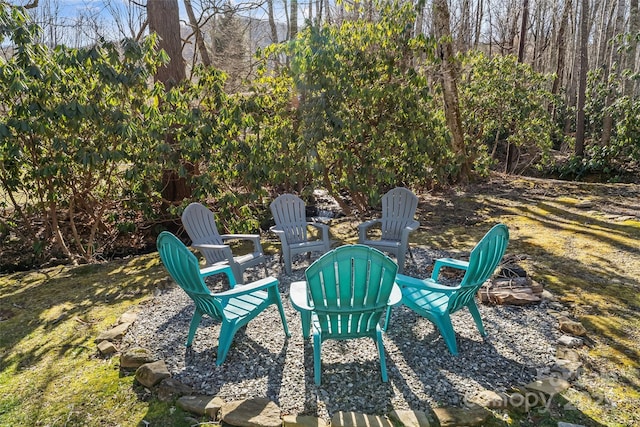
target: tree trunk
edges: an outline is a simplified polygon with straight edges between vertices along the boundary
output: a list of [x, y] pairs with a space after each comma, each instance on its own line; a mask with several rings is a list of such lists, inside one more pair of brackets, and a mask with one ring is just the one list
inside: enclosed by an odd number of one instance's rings
[[196, 40], [196, 44], [198, 48], [202, 62], [206, 66], [210, 66], [211, 62], [208, 50], [205, 43], [200, 26], [196, 18], [192, 7], [191, 0], [184, 0], [185, 9], [189, 18], [189, 22], [194, 32]]
[[278, 43], [278, 36], [274, 13], [273, 0], [267, 0], [268, 19], [271, 35], [271, 42], [274, 43]]
[[534, 41], [533, 46], [533, 51], [531, 63], [534, 70], [540, 72], [545, 72], [547, 68], [545, 66], [545, 55], [550, 44], [550, 37], [549, 30], [546, 29], [548, 12], [547, 6], [539, 2], [535, 8], [533, 19], [528, 19], [531, 23], [535, 25], [533, 33], [533, 37]]
[[518, 51], [518, 62], [521, 63], [523, 62], [525, 54], [526, 39], [527, 25], [529, 4], [529, 0], [523, 0], [522, 11], [522, 16], [521, 23], [519, 44]]
[[[169, 63], [159, 68], [155, 76], [156, 82], [162, 82], [167, 91], [186, 78], [185, 65], [182, 56], [182, 49], [179, 16], [179, 9], [177, 0], [148, 0], [147, 5], [147, 13], [150, 31], [159, 35], [159, 48], [163, 49], [170, 57]], [[180, 202], [191, 195], [191, 190], [188, 186], [185, 178], [179, 176], [178, 172], [174, 170], [164, 170], [162, 178], [162, 197], [166, 202], [171, 204]], [[172, 155], [180, 161], [176, 143], [172, 134], [168, 133], [165, 137], [168, 144], [174, 148]], [[193, 165], [184, 165], [189, 169], [193, 169]]]
[[519, 13], [519, 9], [514, 7], [513, 12], [510, 12], [511, 18], [510, 16], [511, 22], [509, 23], [509, 27], [505, 44], [502, 47], [502, 55], [510, 55], [514, 54], [515, 48], [515, 38], [518, 33], [517, 26], [518, 28]]
[[[605, 68], [604, 79], [604, 83], [607, 88], [607, 95], [605, 99], [605, 111], [603, 120], [601, 140], [601, 145], [605, 146], [609, 145], [613, 126], [613, 117], [606, 110], [612, 104], [614, 96], [609, 85], [609, 75], [612, 70], [619, 76], [621, 71], [620, 69], [623, 58], [618, 52], [615, 46], [610, 46], [610, 57], [609, 62]], [[625, 8], [625, 4], [624, 0], [618, 0], [617, 5], [616, 19], [615, 20], [612, 34], [610, 40], [620, 33], [623, 33], [623, 27]], [[615, 63], [618, 66], [613, 70]]]
[[441, 76], [443, 92], [445, 114], [448, 127], [452, 137], [452, 148], [457, 157], [459, 168], [458, 176], [451, 177], [455, 181], [468, 181], [471, 174], [471, 161], [467, 154], [464, 139], [457, 86], [458, 75], [451, 41], [450, 16], [447, 0], [433, 0], [433, 11], [434, 33], [438, 43], [438, 55], [442, 61], [441, 68]]
[[416, 3], [416, 19], [414, 31], [414, 37], [423, 34], [424, 28], [424, 15], [425, 11], [424, 0], [418, 0]]
[[[640, 0], [630, 0], [630, 8], [628, 32], [630, 36], [640, 33], [640, 17], [639, 12], [640, 4]], [[626, 68], [635, 73], [638, 69], [637, 60], [637, 48], [639, 41], [630, 37], [630, 45], [627, 54]], [[623, 95], [629, 96], [633, 99], [635, 97], [634, 82], [631, 78], [625, 78], [624, 89]]]
[[326, 0], [324, 1], [325, 19], [325, 23], [328, 24], [332, 24], [333, 22], [331, 14], [331, 3], [328, 1], [330, 0]]
[[483, 15], [483, 0], [478, 0], [476, 12], [476, 17], [474, 33], [474, 39], [473, 48], [478, 49], [479, 44], [482, 25]]
[[588, 57], [587, 53], [588, 45], [588, 6], [589, 0], [581, 0], [580, 28], [580, 46], [579, 50], [580, 58], [580, 64], [578, 94], [576, 128], [575, 155], [578, 157], [584, 157], [585, 135], [585, 113], [584, 108], [585, 104], [587, 76], [588, 65], [587, 61]]
[[571, 6], [571, 0], [567, 0], [565, 3], [559, 27], [556, 44], [558, 49], [557, 54], [556, 75], [553, 81], [551, 94], [557, 95], [563, 80], [563, 76], [565, 67], [566, 45], [566, 39], [565, 35], [568, 17]]
[[297, 36], [298, 30], [298, 0], [291, 0], [290, 25], [290, 35], [289, 39], [292, 40]]
[[604, 61], [607, 56], [608, 48], [608, 42], [612, 36], [610, 32], [610, 25], [613, 19], [616, 2], [612, 1], [608, 10], [607, 10], [605, 2], [601, 6], [601, 15], [596, 50], [596, 65], [600, 67], [604, 65]]
[[164, 83], [166, 88], [170, 89], [178, 83], [186, 78], [185, 66], [182, 56], [182, 48], [179, 17], [179, 9], [177, 0], [149, 0], [147, 4], [147, 13], [150, 31], [157, 33], [160, 38], [159, 43], [159, 48], [164, 50], [170, 56], [170, 62], [164, 66], [160, 67], [155, 77], [156, 81]]
[[[568, 50], [572, 55], [568, 56], [567, 79], [565, 84], [566, 98], [566, 103], [568, 107], [577, 107], [577, 84], [576, 80], [579, 75], [579, 47], [580, 43], [579, 38], [579, 16], [580, 2], [577, 0], [575, 6], [570, 14], [570, 18], [568, 27], [571, 31], [568, 43]], [[565, 118], [564, 128], [565, 134], [569, 134], [573, 130], [575, 133], [575, 115], [573, 119], [567, 114]]]
[[462, 0], [461, 9], [461, 22], [459, 27], [458, 44], [458, 50], [461, 52], [465, 52], [470, 48], [471, 32], [470, 4], [469, 0]]

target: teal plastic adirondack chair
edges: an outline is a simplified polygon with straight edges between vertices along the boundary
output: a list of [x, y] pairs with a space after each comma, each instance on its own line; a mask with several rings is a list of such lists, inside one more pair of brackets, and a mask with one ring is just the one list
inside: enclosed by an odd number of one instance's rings
[[[467, 306], [481, 335], [486, 336], [481, 317], [475, 302], [475, 296], [482, 285], [494, 272], [505, 252], [508, 244], [509, 236], [507, 227], [503, 224], [498, 224], [491, 229], [480, 241], [470, 253], [469, 261], [465, 261], [448, 258], [439, 259], [435, 261], [431, 278], [423, 280], [399, 274], [396, 279], [402, 290], [402, 303], [436, 325], [445, 341], [451, 353], [457, 356], [456, 336], [451, 322], [450, 315]], [[441, 267], [448, 267], [464, 270], [465, 274], [460, 284], [454, 287], [442, 285], [437, 282]]]
[[[392, 254], [396, 257], [399, 268], [399, 273], [403, 273], [406, 251], [412, 256], [409, 245], [409, 234], [417, 229], [420, 224], [414, 217], [418, 204], [418, 197], [410, 190], [403, 187], [396, 187], [385, 194], [382, 198], [382, 218], [367, 221], [358, 225], [359, 239], [358, 243], [367, 245], [388, 253]], [[381, 238], [372, 240], [368, 235], [368, 231], [378, 225], [381, 230]]]
[[301, 314], [304, 339], [309, 338], [311, 328], [313, 333], [314, 363], [314, 381], [319, 386], [321, 382], [321, 343], [329, 339], [342, 340], [369, 337], [373, 339], [378, 349], [381, 367], [381, 375], [384, 382], [388, 380], [381, 328], [379, 324], [381, 317], [391, 305], [399, 303], [402, 295], [399, 288], [394, 281], [397, 271], [397, 263], [376, 249], [363, 245], [346, 245], [327, 252], [305, 270], [306, 281], [295, 282], [291, 284], [290, 296], [292, 304]]
[[[186, 346], [191, 346], [197, 328], [203, 315], [207, 315], [216, 320], [221, 322], [221, 327], [218, 345], [216, 364], [220, 365], [224, 362], [236, 332], [259, 314], [270, 305], [274, 304], [278, 308], [286, 336], [290, 336], [278, 288], [278, 280], [272, 277], [268, 277], [249, 284], [235, 287], [236, 281], [230, 266], [223, 264], [215, 265], [201, 270], [196, 256], [173, 234], [165, 231], [160, 234], [157, 240], [157, 247], [163, 263], [171, 276], [195, 303], [195, 310], [190, 325]], [[205, 276], [222, 273], [228, 276], [232, 289], [223, 292], [213, 293], [208, 289], [204, 281]]]

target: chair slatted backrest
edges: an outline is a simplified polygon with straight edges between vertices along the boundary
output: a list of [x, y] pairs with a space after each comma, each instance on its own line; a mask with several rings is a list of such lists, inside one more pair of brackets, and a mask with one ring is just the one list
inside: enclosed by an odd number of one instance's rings
[[509, 235], [507, 227], [503, 224], [498, 224], [489, 230], [485, 235], [478, 243], [470, 253], [469, 264], [468, 268], [460, 284], [461, 288], [449, 302], [449, 312], [452, 313], [468, 304], [475, 296], [478, 290], [493, 273], [501, 260], [506, 250], [509, 239]]
[[160, 234], [157, 240], [157, 246], [161, 259], [167, 270], [173, 279], [189, 296], [200, 311], [216, 319], [221, 320], [222, 308], [206, 285], [200, 274], [199, 264], [195, 255], [175, 236], [169, 232], [164, 231]]
[[[189, 236], [194, 244], [211, 244], [220, 245], [224, 244], [216, 225], [214, 213], [205, 206], [199, 203], [195, 202], [188, 205], [183, 212], [181, 218], [183, 225]], [[209, 264], [214, 264], [218, 262], [227, 260], [223, 251], [212, 249], [200, 248], [199, 250], [204, 256]]]
[[408, 189], [403, 187], [398, 187], [391, 190], [384, 195], [382, 199], [382, 240], [400, 240], [403, 229], [413, 221], [418, 203], [418, 199], [415, 194]]
[[322, 333], [322, 339], [342, 339], [373, 336], [381, 316], [386, 312], [388, 302], [398, 268], [396, 263], [378, 250], [364, 245], [345, 245], [326, 253], [309, 267], [305, 273], [312, 302]]
[[285, 234], [287, 243], [292, 244], [305, 242], [308, 240], [307, 233], [307, 225], [305, 205], [302, 199], [292, 194], [284, 194], [277, 197], [270, 205], [270, 209], [274, 218], [276, 225], [282, 229]]

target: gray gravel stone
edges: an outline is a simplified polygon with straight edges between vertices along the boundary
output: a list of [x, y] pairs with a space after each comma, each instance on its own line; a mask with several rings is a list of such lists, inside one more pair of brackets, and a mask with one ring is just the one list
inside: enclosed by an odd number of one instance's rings
[[[329, 420], [337, 411], [356, 411], [368, 414], [385, 414], [393, 410], [429, 411], [430, 406], [463, 405], [468, 398], [486, 389], [499, 391], [536, 380], [536, 374], [554, 363], [556, 342], [561, 334], [556, 327], [557, 321], [546, 312], [550, 307], [546, 301], [533, 306], [479, 306], [488, 336], [482, 339], [470, 314], [464, 309], [451, 317], [457, 335], [459, 356], [452, 356], [438, 332], [430, 322], [402, 306], [393, 308], [391, 324], [384, 336], [389, 382], [381, 382], [377, 351], [373, 340], [326, 341], [322, 346], [322, 386], [315, 386], [313, 379], [313, 349], [311, 340], [303, 341], [299, 313], [292, 308], [288, 296], [290, 282], [304, 279], [304, 269], [310, 264], [305, 256], [294, 257], [293, 275], [286, 275], [277, 255], [267, 257], [269, 272], [280, 280], [280, 290], [287, 319], [292, 336], [286, 340], [276, 307], [270, 307], [237, 333], [227, 358], [221, 366], [215, 365], [219, 324], [204, 317], [190, 349], [184, 347], [194, 306], [183, 291], [174, 285], [161, 290], [150, 300], [139, 307], [137, 319], [123, 339], [123, 348], [138, 346], [150, 349], [165, 361], [172, 377], [202, 394], [219, 396], [226, 401], [260, 397], [275, 401], [284, 414], [314, 415]], [[450, 254], [421, 247], [412, 247], [415, 260], [407, 259], [404, 273], [417, 277], [428, 277], [427, 267], [436, 259]], [[264, 269], [257, 268], [246, 271], [245, 282], [263, 277]], [[214, 291], [224, 290], [223, 281], [208, 283]]]

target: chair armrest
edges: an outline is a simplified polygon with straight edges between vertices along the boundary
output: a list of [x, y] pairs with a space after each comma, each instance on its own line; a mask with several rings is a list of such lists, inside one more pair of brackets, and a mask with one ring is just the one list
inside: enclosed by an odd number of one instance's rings
[[253, 242], [254, 252], [264, 253], [263, 252], [260, 240], [260, 236], [255, 234], [225, 234], [220, 236], [224, 241], [229, 240], [240, 240], [249, 241]]
[[200, 274], [202, 278], [208, 277], [217, 274], [226, 274], [230, 283], [230, 287], [233, 288], [235, 287], [237, 283], [234, 275], [231, 268], [228, 264], [216, 264], [211, 266], [200, 269]]
[[464, 261], [451, 258], [440, 258], [435, 261], [433, 270], [431, 276], [432, 280], [437, 281], [441, 267], [448, 267], [462, 270], [466, 271], [469, 265], [468, 261]]
[[461, 286], [445, 286], [437, 283], [431, 279], [420, 279], [400, 274], [396, 274], [396, 282], [400, 287], [404, 288], [408, 287], [413, 288], [417, 288], [429, 290], [434, 290], [444, 292], [453, 292], [459, 290]]
[[277, 287], [278, 283], [279, 283], [277, 279], [273, 277], [267, 277], [245, 285], [239, 286], [235, 288], [222, 292], [212, 294], [214, 297], [219, 298], [226, 299], [243, 295], [251, 293], [256, 291], [261, 290], [267, 289], [271, 287]]
[[224, 250], [225, 248], [229, 248], [229, 246], [228, 245], [224, 245], [203, 243], [192, 243], [191, 247], [198, 249], [202, 248], [205, 249], [209, 249]]
[[415, 231], [420, 225], [419, 221], [416, 220], [412, 220], [405, 228], [408, 232]]
[[409, 234], [414, 231], [419, 227], [420, 223], [416, 220], [412, 220], [409, 224], [402, 229], [401, 236], [401, 240], [404, 244], [408, 244]]
[[269, 227], [269, 230], [274, 233], [280, 237], [285, 235], [285, 233], [283, 229], [276, 225]]
[[369, 220], [362, 223], [358, 225], [359, 242], [365, 241], [367, 237], [367, 233], [368, 229], [379, 223], [383, 222], [382, 221], [381, 219], [372, 219], [374, 220]]
[[306, 281], [291, 282], [289, 296], [293, 307], [298, 311], [312, 311], [314, 307], [309, 304], [307, 290], [307, 285]]
[[324, 241], [328, 241], [329, 237], [329, 226], [325, 224], [316, 222], [307, 222], [307, 225], [311, 226], [316, 228], [322, 232], [322, 240]]
[[401, 302], [402, 296], [402, 294], [400, 286], [396, 283], [394, 283], [387, 305], [390, 306], [394, 306]]

